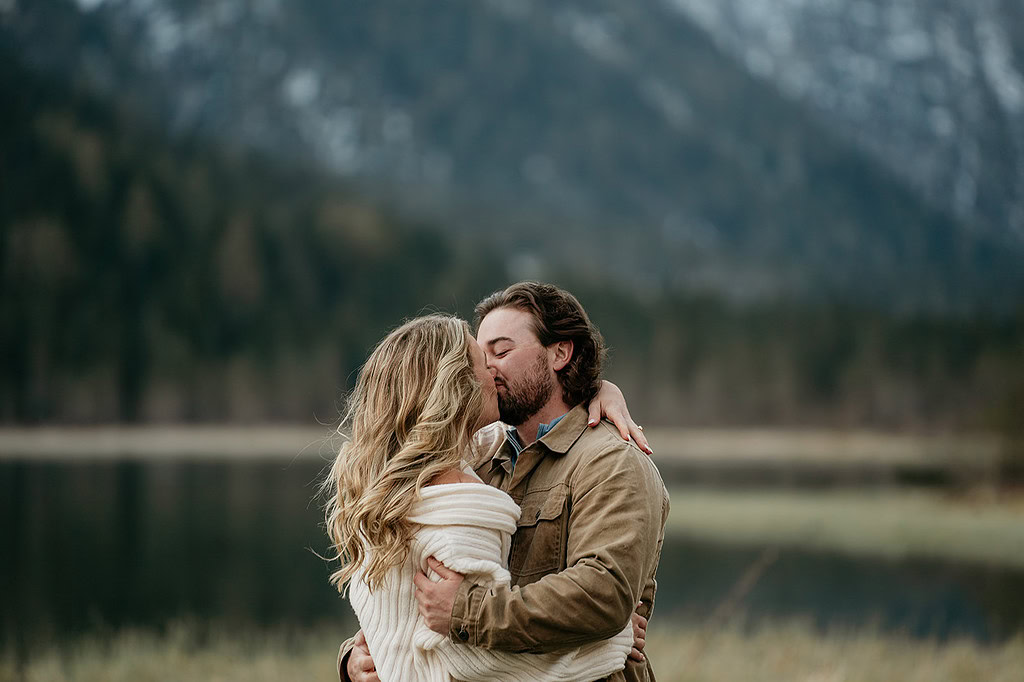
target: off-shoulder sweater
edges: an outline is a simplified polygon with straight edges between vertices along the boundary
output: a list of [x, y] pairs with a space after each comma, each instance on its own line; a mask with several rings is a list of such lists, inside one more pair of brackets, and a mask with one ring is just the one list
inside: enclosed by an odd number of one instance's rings
[[449, 682], [452, 678], [468, 682], [489, 682], [496, 680], [532, 682], [576, 682], [599, 679], [623, 668], [632, 644], [632, 626], [628, 622], [617, 636], [560, 653], [530, 654], [490, 650], [455, 642], [429, 629], [418, 614], [413, 575], [422, 568], [433, 581], [440, 578], [427, 567], [426, 558], [432, 556], [449, 568], [465, 575], [467, 580], [486, 585], [511, 582], [506, 565], [511, 536], [515, 529], [521, 510], [505, 492], [481, 483], [436, 484], [422, 489], [422, 497], [414, 506], [409, 520], [417, 525], [406, 562], [390, 571], [383, 587], [370, 592], [358, 573], [349, 584], [349, 600], [359, 620], [381, 682]]

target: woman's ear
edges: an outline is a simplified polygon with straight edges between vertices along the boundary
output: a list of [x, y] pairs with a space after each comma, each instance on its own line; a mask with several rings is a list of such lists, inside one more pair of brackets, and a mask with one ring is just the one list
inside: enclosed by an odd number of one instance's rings
[[561, 371], [569, 363], [573, 356], [574, 346], [572, 340], [565, 340], [557, 342], [550, 347], [553, 351], [552, 366], [555, 371]]

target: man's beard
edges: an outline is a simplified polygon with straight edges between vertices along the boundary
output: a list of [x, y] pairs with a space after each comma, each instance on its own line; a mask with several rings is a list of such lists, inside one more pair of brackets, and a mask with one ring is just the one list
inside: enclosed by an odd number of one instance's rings
[[548, 401], [554, 389], [554, 382], [546, 366], [545, 355], [541, 352], [532, 370], [515, 383], [505, 380], [505, 392], [498, 391], [497, 395], [500, 419], [505, 423], [515, 426], [521, 425], [540, 410]]

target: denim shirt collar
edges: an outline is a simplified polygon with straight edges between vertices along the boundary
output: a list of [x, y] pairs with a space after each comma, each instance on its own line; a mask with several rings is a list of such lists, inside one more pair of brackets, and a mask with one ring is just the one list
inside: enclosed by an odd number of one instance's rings
[[[528, 446], [521, 444], [516, 427], [510, 427], [506, 432], [507, 439], [512, 447], [512, 451], [511, 460], [513, 469], [518, 455]], [[560, 416], [549, 423], [541, 423], [538, 427], [536, 440], [540, 440], [558, 424], [568, 413]]]

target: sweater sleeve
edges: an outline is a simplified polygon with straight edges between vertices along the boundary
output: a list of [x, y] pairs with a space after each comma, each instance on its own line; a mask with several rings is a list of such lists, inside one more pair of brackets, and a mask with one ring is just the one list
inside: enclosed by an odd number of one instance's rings
[[[443, 661], [444, 666], [454, 678], [468, 682], [487, 682], [498, 679], [520, 682], [571, 682], [599, 679], [624, 668], [626, 658], [632, 646], [632, 627], [630, 622], [615, 636], [560, 653], [520, 654], [463, 645], [431, 631], [420, 620], [415, 638], [417, 646], [430, 650]], [[481, 543], [481, 529], [465, 526], [446, 526], [421, 533], [413, 551], [417, 553], [417, 560], [425, 566], [425, 556], [433, 556], [452, 570], [465, 574], [468, 580], [486, 586], [508, 585], [511, 579], [496, 551], [485, 557], [481, 551], [483, 544], [491, 547], [494, 543]], [[428, 574], [433, 580], [440, 579], [431, 570]]]

